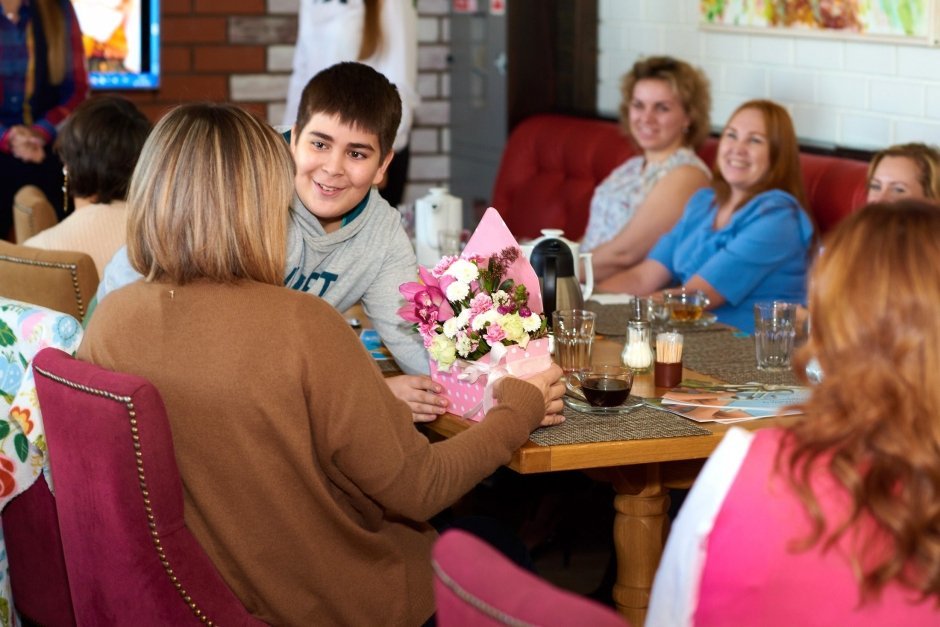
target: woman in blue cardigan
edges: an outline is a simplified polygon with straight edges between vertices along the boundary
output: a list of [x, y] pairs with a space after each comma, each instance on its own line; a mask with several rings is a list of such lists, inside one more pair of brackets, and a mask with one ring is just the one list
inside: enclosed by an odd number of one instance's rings
[[799, 150], [791, 119], [783, 107], [766, 99], [743, 103], [732, 115], [722, 133], [714, 167], [713, 183], [692, 196], [676, 226], [661, 239], [643, 262], [630, 269], [614, 275], [599, 285], [601, 290], [646, 295], [673, 284], [704, 291], [718, 320], [749, 332], [753, 331], [753, 304], [760, 301], [777, 300], [805, 303], [805, 281], [814, 235], [813, 223], [804, 208], [806, 204], [799, 161]]

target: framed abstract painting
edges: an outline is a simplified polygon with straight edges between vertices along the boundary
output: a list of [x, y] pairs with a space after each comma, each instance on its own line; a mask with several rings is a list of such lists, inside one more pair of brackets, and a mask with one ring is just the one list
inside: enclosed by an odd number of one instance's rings
[[940, 44], [940, 0], [700, 0], [700, 24], [704, 29], [791, 36], [798, 35], [845, 39], [859, 39], [934, 46]]

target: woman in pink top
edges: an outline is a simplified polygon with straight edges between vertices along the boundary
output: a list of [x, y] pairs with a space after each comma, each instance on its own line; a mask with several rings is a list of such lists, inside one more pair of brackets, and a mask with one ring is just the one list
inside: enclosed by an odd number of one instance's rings
[[925, 202], [906, 200], [891, 204], [873, 204], [846, 219], [833, 234], [813, 271], [810, 287], [811, 338], [795, 359], [795, 372], [803, 372], [808, 359], [816, 356], [825, 375], [805, 407], [805, 417], [787, 429], [731, 430], [707, 463], [674, 524], [654, 585], [647, 625], [940, 625], [940, 386], [936, 385], [940, 364], [940, 212]]

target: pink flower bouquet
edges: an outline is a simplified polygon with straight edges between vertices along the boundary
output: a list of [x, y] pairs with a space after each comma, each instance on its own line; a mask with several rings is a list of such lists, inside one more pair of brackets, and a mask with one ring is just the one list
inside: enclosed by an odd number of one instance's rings
[[407, 302], [399, 311], [400, 316], [413, 324], [422, 337], [430, 357], [432, 378], [444, 385], [453, 411], [462, 413], [466, 418], [479, 419], [492, 404], [491, 386], [498, 378], [507, 374], [522, 376], [546, 369], [550, 362], [547, 344], [547, 322], [543, 314], [537, 277], [496, 210], [490, 208], [461, 256], [445, 256], [433, 269], [419, 268], [419, 281], [402, 284], [399, 289]]

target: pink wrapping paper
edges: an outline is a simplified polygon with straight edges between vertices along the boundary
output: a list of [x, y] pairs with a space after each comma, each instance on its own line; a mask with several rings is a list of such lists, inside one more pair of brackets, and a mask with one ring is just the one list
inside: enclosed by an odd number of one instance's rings
[[[431, 360], [431, 377], [445, 388], [444, 394], [450, 401], [449, 412], [474, 421], [482, 421], [487, 408], [484, 397], [489, 376], [483, 375], [474, 382], [460, 379], [460, 368], [455, 363], [450, 372], [441, 372], [437, 370], [435, 362]], [[507, 374], [524, 378], [529, 374], [543, 370], [550, 366], [551, 359], [547, 337], [530, 341], [525, 349], [515, 346], [510, 346], [500, 365]], [[489, 360], [492, 353], [484, 356], [483, 360]]]
[[[493, 376], [482, 375], [473, 382], [467, 379], [461, 360], [451, 366], [450, 372], [439, 371], [434, 360], [430, 359], [431, 378], [441, 384], [445, 390], [444, 395], [450, 400], [449, 411], [474, 421], [482, 420], [486, 411], [493, 402], [486, 390], [487, 383]], [[497, 365], [492, 363], [493, 351], [478, 360], [496, 370], [495, 379], [508, 374], [522, 378], [548, 368], [551, 362], [547, 337], [530, 341], [524, 349], [517, 345], [508, 346], [505, 355]], [[509, 247], [520, 247], [495, 208], [488, 208], [460, 257], [465, 258], [473, 256], [490, 257]], [[520, 251], [519, 258], [508, 268], [504, 278], [510, 278], [526, 286], [529, 296], [528, 304], [531, 311], [543, 314], [543, 306], [538, 278], [531, 265]]]

